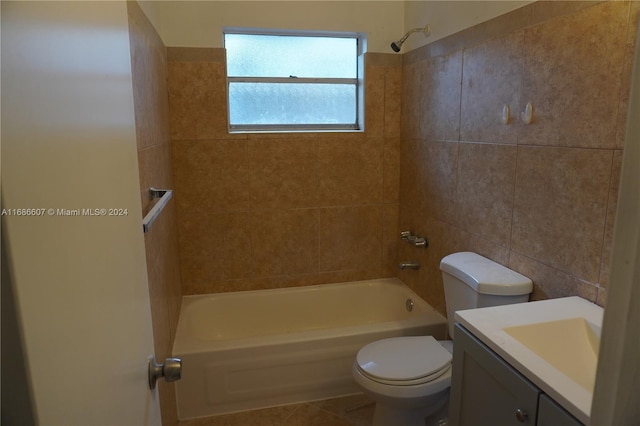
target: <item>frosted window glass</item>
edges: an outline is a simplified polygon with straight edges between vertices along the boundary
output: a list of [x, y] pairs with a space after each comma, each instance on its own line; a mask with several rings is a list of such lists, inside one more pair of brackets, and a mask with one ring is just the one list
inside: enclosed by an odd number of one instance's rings
[[271, 125], [343, 124], [354, 124], [356, 120], [356, 85], [334, 84], [298, 84], [276, 83], [230, 83], [229, 87], [230, 111], [230, 120], [233, 125], [254, 125], [258, 124]]
[[362, 117], [358, 115], [361, 89], [358, 70], [359, 38], [358, 34], [335, 33], [281, 33], [258, 34], [234, 28], [225, 33], [230, 129], [235, 130], [272, 130], [316, 129], [357, 130]]
[[227, 51], [227, 66], [228, 76], [247, 77], [288, 77], [357, 78], [357, 38], [339, 38], [269, 35], [235, 34], [225, 34], [225, 47]]

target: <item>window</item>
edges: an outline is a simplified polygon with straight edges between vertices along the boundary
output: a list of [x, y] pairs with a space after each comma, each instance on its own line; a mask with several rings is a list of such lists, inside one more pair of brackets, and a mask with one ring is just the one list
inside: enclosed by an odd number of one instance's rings
[[244, 29], [225, 29], [225, 46], [227, 53], [227, 69], [230, 131], [271, 130], [279, 131], [300, 130], [361, 130], [362, 114], [360, 104], [362, 100], [361, 65], [362, 37], [357, 34], [334, 33], [251, 31]]

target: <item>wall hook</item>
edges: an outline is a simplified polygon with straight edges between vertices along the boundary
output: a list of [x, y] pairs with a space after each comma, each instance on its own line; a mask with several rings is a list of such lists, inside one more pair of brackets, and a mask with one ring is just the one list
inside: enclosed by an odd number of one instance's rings
[[505, 104], [503, 107], [501, 116], [501, 120], [502, 124], [506, 125], [510, 123], [510, 108], [508, 104]]
[[521, 113], [521, 117], [523, 122], [526, 124], [531, 124], [533, 120], [533, 106], [531, 102], [528, 102], [525, 108], [525, 111]]

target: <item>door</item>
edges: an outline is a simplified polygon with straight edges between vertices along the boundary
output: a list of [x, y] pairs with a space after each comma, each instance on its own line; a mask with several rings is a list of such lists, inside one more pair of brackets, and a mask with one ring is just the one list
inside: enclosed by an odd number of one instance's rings
[[161, 423], [157, 395], [147, 388], [147, 360], [154, 352], [142, 230], [126, 2], [51, 2], [1, 1], [2, 128], [2, 229], [9, 269], [26, 375], [37, 423], [44, 425], [141, 425]]

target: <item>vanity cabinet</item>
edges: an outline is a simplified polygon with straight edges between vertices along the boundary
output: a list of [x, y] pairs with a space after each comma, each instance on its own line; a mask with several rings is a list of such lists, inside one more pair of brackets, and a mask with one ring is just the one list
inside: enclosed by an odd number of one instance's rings
[[449, 424], [453, 426], [511, 425], [564, 426], [578, 426], [582, 424], [578, 421], [521, 374], [459, 324], [456, 324], [450, 404]]

